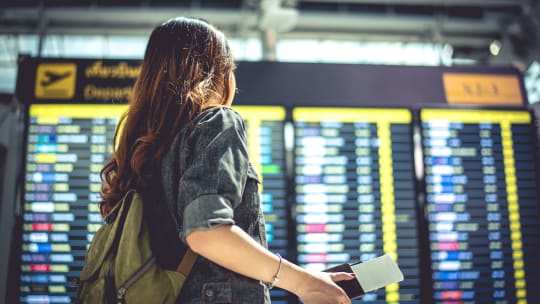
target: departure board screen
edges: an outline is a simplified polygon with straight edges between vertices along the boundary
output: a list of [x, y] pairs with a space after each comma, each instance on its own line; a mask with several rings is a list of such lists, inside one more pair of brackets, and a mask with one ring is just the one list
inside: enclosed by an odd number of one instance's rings
[[445, 109], [423, 109], [421, 113], [422, 138], [423, 142], [425, 179], [434, 295], [434, 301], [438, 303], [540, 303], [540, 264], [538, 258], [540, 254], [540, 215], [537, 191], [537, 176], [535, 154], [535, 134], [530, 114], [524, 111], [470, 110]]
[[65, 288], [69, 279], [78, 277], [83, 265], [87, 246], [96, 230], [101, 226], [102, 219], [98, 209], [100, 182], [99, 172], [111, 153], [111, 144], [118, 117], [126, 110], [126, 106], [58, 105], [31, 105], [30, 110], [30, 123], [28, 131], [25, 195], [23, 218], [23, 229], [20, 297], [21, 303], [70, 303], [72, 294]]
[[[20, 303], [71, 303], [72, 293], [65, 287], [70, 278], [78, 277], [83, 265], [87, 246], [102, 222], [98, 207], [100, 182], [99, 172], [110, 155], [112, 142], [117, 120], [126, 109], [127, 105], [30, 105], [30, 123], [28, 131], [25, 195], [23, 215], [23, 231], [20, 284]], [[267, 237], [270, 249], [286, 257], [288, 245], [286, 195], [284, 172], [283, 121], [286, 112], [280, 107], [240, 107], [234, 107], [246, 121], [249, 151], [252, 163], [262, 178], [261, 197], [267, 223]], [[287, 294], [276, 290], [272, 295], [278, 303]]]
[[404, 274], [405, 280], [364, 296], [363, 300], [378, 303], [418, 303], [420, 299], [420, 272], [417, 230], [417, 220], [411, 111], [403, 109], [338, 108], [294, 108], [293, 113], [295, 129], [296, 213], [298, 262], [302, 266], [310, 269], [321, 270], [338, 264], [370, 259], [388, 253], [397, 261]]

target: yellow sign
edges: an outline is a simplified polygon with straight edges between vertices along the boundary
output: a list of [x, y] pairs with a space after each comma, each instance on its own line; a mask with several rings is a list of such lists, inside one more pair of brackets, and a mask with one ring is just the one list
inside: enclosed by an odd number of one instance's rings
[[455, 122], [470, 123], [488, 122], [495, 123], [509, 122], [518, 124], [521, 123], [525, 124], [531, 122], [531, 114], [527, 111], [524, 110], [520, 111], [489, 110], [463, 109], [421, 109], [421, 120], [434, 120]]
[[36, 74], [35, 97], [41, 99], [58, 99], [62, 100], [67, 99], [71, 99], [74, 97], [76, 85], [76, 75], [77, 69], [75, 63], [45, 63], [38, 65]]
[[357, 122], [362, 121], [374, 123], [382, 122], [403, 123], [410, 123], [412, 118], [411, 112], [407, 109], [375, 108], [320, 108], [316, 107], [310, 108], [300, 107], [293, 109], [293, 119], [296, 120], [308, 122], [329, 121], [352, 122]]
[[117, 119], [128, 110], [128, 104], [110, 105], [82, 104], [35, 104], [30, 107], [30, 115], [38, 118], [38, 124], [51, 124], [49, 123], [57, 124], [60, 117], [85, 118], [110, 118]]
[[520, 83], [518, 77], [514, 75], [501, 75], [450, 73], [445, 73], [443, 76], [443, 83], [448, 104], [463, 104], [486, 105], [493, 105], [508, 106], [523, 105], [523, 100]]

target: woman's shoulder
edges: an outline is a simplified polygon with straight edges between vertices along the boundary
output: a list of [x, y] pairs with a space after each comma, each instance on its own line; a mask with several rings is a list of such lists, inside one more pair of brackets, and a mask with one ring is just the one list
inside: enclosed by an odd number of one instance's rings
[[216, 126], [221, 126], [225, 128], [230, 127], [243, 127], [243, 120], [240, 114], [236, 111], [229, 107], [223, 106], [217, 106], [205, 110], [199, 114], [193, 119], [193, 124], [197, 127]]

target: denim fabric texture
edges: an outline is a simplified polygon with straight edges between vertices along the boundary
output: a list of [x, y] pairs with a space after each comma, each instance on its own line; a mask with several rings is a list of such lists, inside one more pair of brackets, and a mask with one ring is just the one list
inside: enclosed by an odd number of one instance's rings
[[[198, 115], [189, 126], [184, 127], [175, 138], [170, 149], [163, 159], [161, 166], [161, 179], [166, 202], [175, 222], [178, 239], [184, 242], [186, 235], [195, 230], [210, 229], [225, 224], [236, 224], [260, 244], [267, 247], [264, 218], [262, 213], [258, 189], [260, 183], [258, 175], [249, 162], [246, 134], [244, 122], [238, 113], [227, 107], [216, 107], [207, 110]], [[248, 303], [253, 304], [270, 302], [268, 290], [257, 281], [230, 271], [202, 257], [199, 257], [176, 303]]]

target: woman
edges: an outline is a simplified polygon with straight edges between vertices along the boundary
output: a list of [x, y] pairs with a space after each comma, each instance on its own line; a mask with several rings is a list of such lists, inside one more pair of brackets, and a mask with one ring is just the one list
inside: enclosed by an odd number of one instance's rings
[[233, 71], [235, 67], [229, 47], [223, 33], [202, 20], [187, 18], [174, 18], [155, 28], [150, 37], [139, 77], [136, 82], [128, 111], [122, 119], [116, 148], [111, 159], [102, 170], [101, 213], [105, 216], [130, 188], [136, 188], [144, 197], [151, 230], [153, 251], [159, 265], [169, 269], [176, 269], [181, 240], [200, 255], [178, 299], [177, 303], [270, 303], [268, 289], [275, 285], [294, 293], [305, 303], [350, 303], [349, 297], [333, 281], [353, 279], [353, 274], [309, 272], [268, 251], [266, 245], [264, 222], [258, 195], [258, 176], [249, 162], [246, 144], [246, 136], [242, 118], [230, 108], [236, 87]]

